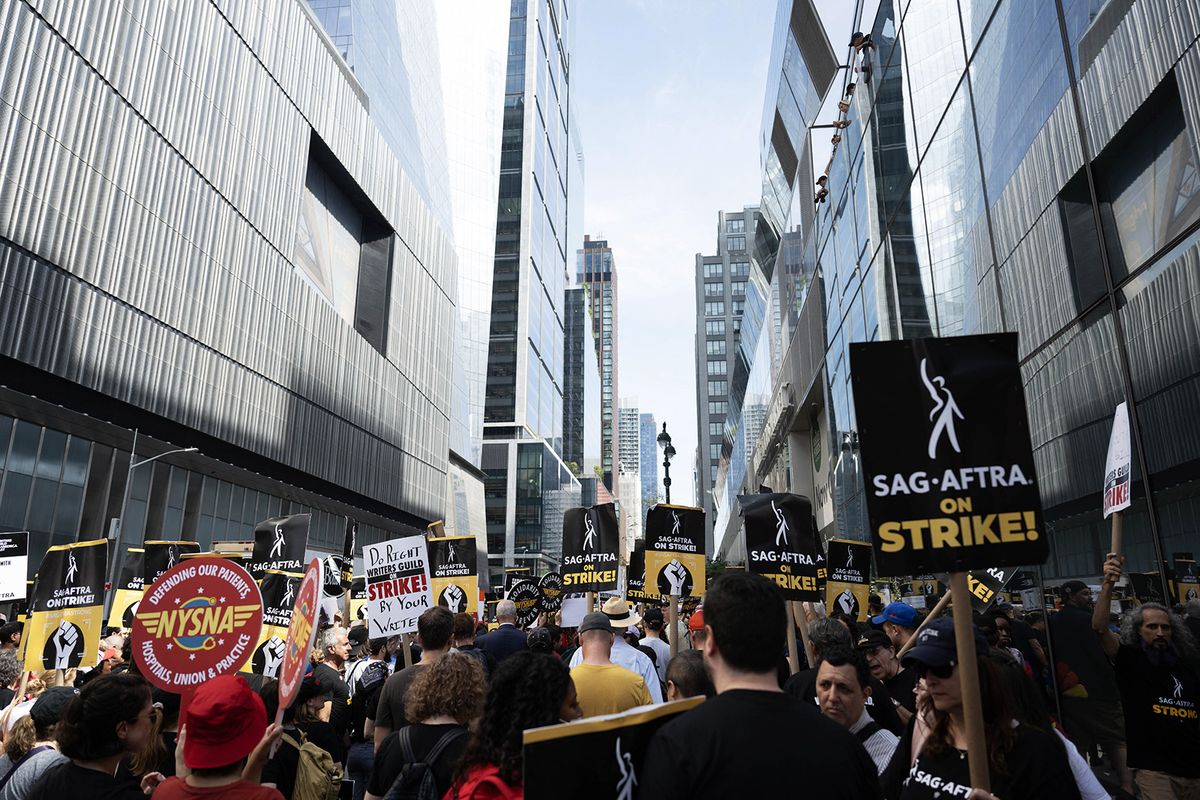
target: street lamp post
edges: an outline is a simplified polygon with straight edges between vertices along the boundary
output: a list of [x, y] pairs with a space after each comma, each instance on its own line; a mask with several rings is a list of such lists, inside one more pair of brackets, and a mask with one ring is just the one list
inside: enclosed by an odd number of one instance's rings
[[657, 438], [657, 442], [663, 450], [664, 458], [663, 464], [664, 470], [664, 476], [665, 500], [666, 504], [671, 504], [670, 493], [671, 480], [669, 472], [670, 460], [676, 455], [676, 451], [672, 445], [672, 441], [671, 436], [667, 433], [666, 424], [664, 421], [662, 431]]
[[[124, 524], [133, 475], [135, 469], [169, 455], [184, 453], [198, 452], [198, 448], [194, 447], [174, 449], [140, 461], [136, 460], [136, 449], [139, 432], [135, 427], [133, 442], [124, 490], [120, 513], [117, 521], [115, 538], [111, 530], [108, 538], [114, 541], [111, 566], [109, 572], [109, 586], [115, 588], [120, 562], [120, 555], [124, 530]], [[114, 592], [110, 591], [106, 596], [104, 619], [106, 625], [111, 609], [111, 605]]]

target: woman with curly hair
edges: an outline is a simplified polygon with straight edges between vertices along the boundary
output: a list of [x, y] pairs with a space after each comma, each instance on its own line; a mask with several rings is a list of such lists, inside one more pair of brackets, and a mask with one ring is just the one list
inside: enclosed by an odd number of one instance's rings
[[460, 760], [453, 787], [446, 800], [513, 800], [521, 798], [523, 782], [522, 743], [524, 730], [579, 719], [582, 715], [569, 671], [559, 658], [549, 655], [525, 651], [513, 655], [501, 662], [493, 673], [482, 718]]
[[415, 722], [390, 733], [384, 738], [376, 754], [365, 797], [369, 800], [379, 800], [395, 786], [401, 796], [416, 796], [423, 782], [431, 781], [437, 797], [442, 797], [450, 786], [455, 764], [467, 745], [467, 727], [482, 712], [486, 685], [485, 673], [478, 659], [464, 653], [449, 653], [439, 658], [417, 675], [405, 695], [404, 717]]

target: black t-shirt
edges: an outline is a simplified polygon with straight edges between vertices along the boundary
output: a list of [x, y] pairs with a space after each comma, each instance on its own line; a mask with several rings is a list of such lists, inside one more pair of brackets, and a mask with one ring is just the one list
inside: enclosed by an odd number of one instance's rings
[[162, 731], [160, 734], [165, 750], [164, 754], [158, 765], [158, 771], [162, 773], [165, 777], [172, 777], [176, 775], [176, 755], [177, 739], [178, 733], [175, 731]]
[[1058, 663], [1054, 668], [1059, 680], [1059, 690], [1064, 693], [1078, 685], [1082, 685], [1086, 691], [1086, 697], [1093, 700], [1116, 701], [1119, 697], [1112, 666], [1105, 655], [1091, 626], [1092, 612], [1075, 606], [1067, 606], [1049, 617], [1049, 628], [1054, 644], [1055, 658]]
[[[903, 733], [904, 726], [895, 709], [890, 691], [883, 683], [871, 676], [869, 685], [872, 691], [866, 702], [866, 710], [873, 720], [882, 727], [898, 736]], [[811, 668], [796, 673], [786, 680], [784, 691], [802, 700], [813, 703], [814, 707], [819, 709], [816, 693], [816, 679], [818, 668]]]
[[[261, 778], [262, 784], [273, 784], [286, 799], [290, 800], [294, 789], [297, 771], [299, 766], [299, 751], [285, 740], [282, 740], [275, 754], [264, 766]], [[306, 722], [297, 724], [297, 729], [302, 730], [307, 740], [327, 751], [335, 762], [345, 764], [342, 744], [330, 724], [323, 722]], [[287, 727], [284, 733], [299, 744], [304, 744], [295, 728]]]
[[1195, 672], [1181, 662], [1172, 667], [1154, 665], [1140, 647], [1121, 645], [1116, 657], [1115, 666], [1125, 720], [1129, 767], [1160, 771], [1180, 777], [1200, 777], [1200, 680]]
[[350, 725], [349, 701], [350, 697], [348, 686], [336, 670], [326, 664], [320, 663], [313, 666], [312, 675], [331, 700], [330, 723], [340, 736], [345, 734]]
[[[1063, 742], [1056, 735], [1025, 726], [1018, 726], [1016, 742], [1005, 757], [1006, 768], [1003, 773], [990, 771], [991, 793], [1002, 798], [1019, 798], [1023, 800], [1080, 800], [1080, 795], [1072, 773]], [[969, 766], [966, 752], [951, 748], [936, 755], [922, 754], [910, 768], [911, 725], [882, 778], [885, 800], [947, 800], [967, 797], [971, 789]]]
[[868, 800], [879, 797], [875, 766], [859, 741], [845, 729], [825, 717], [809, 703], [783, 692], [729, 690], [664, 724], [651, 739], [639, 781], [638, 796], [660, 800], [702, 797], [745, 798], [777, 798], [797, 796], [797, 776], [802, 776], [805, 797], [815, 800]]
[[10, 688], [4, 687], [6, 688], [0, 688], [0, 708], [6, 708], [11, 703], [12, 699], [15, 695], [15, 691]]
[[350, 739], [352, 743], [366, 741], [363, 732], [366, 719], [375, 719], [379, 700], [384, 684], [389, 676], [387, 662], [374, 660], [369, 662], [365, 668], [361, 670], [356, 682], [355, 692], [350, 705]]
[[[436, 763], [432, 765], [438, 796], [443, 796], [450, 788], [457, 762], [466, 748], [468, 738], [463, 727], [455, 724], [438, 724], [434, 725], [414, 723], [406, 727], [410, 731], [412, 751], [417, 761], [422, 761], [437, 743], [443, 735], [456, 730], [465, 732], [446, 746]], [[380, 797], [384, 797], [406, 764], [399, 741], [399, 731], [395, 731], [384, 739], [375, 755], [374, 764], [367, 785], [367, 792]]]
[[90, 800], [144, 800], [144, 795], [137, 780], [126, 773], [119, 772], [116, 777], [96, 770], [76, 766], [73, 762], [68, 761], [49, 768], [32, 788], [25, 800], [62, 800], [66, 798], [86, 798]]
[[916, 701], [914, 690], [918, 681], [918, 676], [916, 670], [910, 667], [902, 670], [891, 678], [883, 682], [890, 695], [891, 699], [910, 712], [915, 713], [916, 707]]
[[409, 686], [427, 665], [423, 664], [416, 664], [396, 672], [386, 680], [378, 701], [375, 716], [368, 712], [367, 717], [373, 719], [377, 727], [382, 727], [391, 730], [397, 730], [410, 722], [404, 717], [404, 703]]

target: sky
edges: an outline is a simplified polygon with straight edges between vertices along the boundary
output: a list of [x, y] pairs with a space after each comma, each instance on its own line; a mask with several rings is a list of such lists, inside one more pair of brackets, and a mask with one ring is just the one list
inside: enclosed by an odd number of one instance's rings
[[776, 0], [741, 0], [733, 4], [711, 0], [585, 0], [577, 4], [571, 99], [583, 142], [585, 169], [584, 231], [594, 238], [608, 238], [618, 274], [618, 390], [621, 397], [635, 399], [640, 410], [666, 422], [678, 455], [672, 465], [672, 502], [695, 505], [692, 477], [697, 439], [694, 352], [695, 317], [694, 278], [695, 254], [716, 252], [717, 212], [758, 204], [761, 192], [758, 143]]
[[[672, 473], [674, 503], [699, 504], [693, 494], [696, 429], [694, 264], [696, 254], [715, 254], [718, 212], [761, 202], [760, 134], [777, 0], [581, 0], [577, 5], [571, 79], [573, 111], [583, 142], [585, 166], [584, 231], [594, 238], [608, 238], [618, 271], [618, 389], [621, 397], [636, 400], [640, 411], [666, 422], [678, 453]], [[852, 25], [853, 5], [843, 0], [818, 0], [817, 6], [836, 52], [841, 56]], [[833, 119], [835, 98], [830, 97], [818, 121]], [[868, 19], [878, 0], [866, 0]], [[828, 142], [817, 158], [828, 158]]]

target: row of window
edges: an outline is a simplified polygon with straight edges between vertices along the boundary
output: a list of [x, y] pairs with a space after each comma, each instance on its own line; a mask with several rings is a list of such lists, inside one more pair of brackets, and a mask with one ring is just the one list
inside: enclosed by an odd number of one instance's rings
[[726, 220], [726, 233], [741, 233], [745, 231], [745, 223], [744, 218], [734, 218]]
[[[704, 283], [704, 295], [708, 298], [724, 298], [724, 284], [718, 282]], [[744, 297], [746, 292], [746, 281], [742, 280], [736, 280], [730, 283], [731, 292], [734, 297]]]
[[705, 316], [723, 316], [725, 313], [725, 304], [723, 300], [721, 301], [709, 301], [704, 303], [704, 312]]
[[705, 331], [707, 336], [724, 336], [726, 332], [725, 327], [725, 320], [721, 319], [714, 320], [705, 320]]
[[713, 360], [707, 361], [707, 374], [710, 376], [723, 376], [727, 374], [727, 361], [723, 360]]
[[709, 380], [707, 383], [709, 396], [717, 396], [726, 395], [728, 390], [727, 381], [725, 380]]
[[726, 341], [723, 339], [713, 339], [706, 342], [707, 355], [711, 356], [716, 355], [726, 355]]
[[715, 415], [723, 415], [728, 413], [728, 401], [709, 401], [708, 406], [708, 413], [710, 416]]

